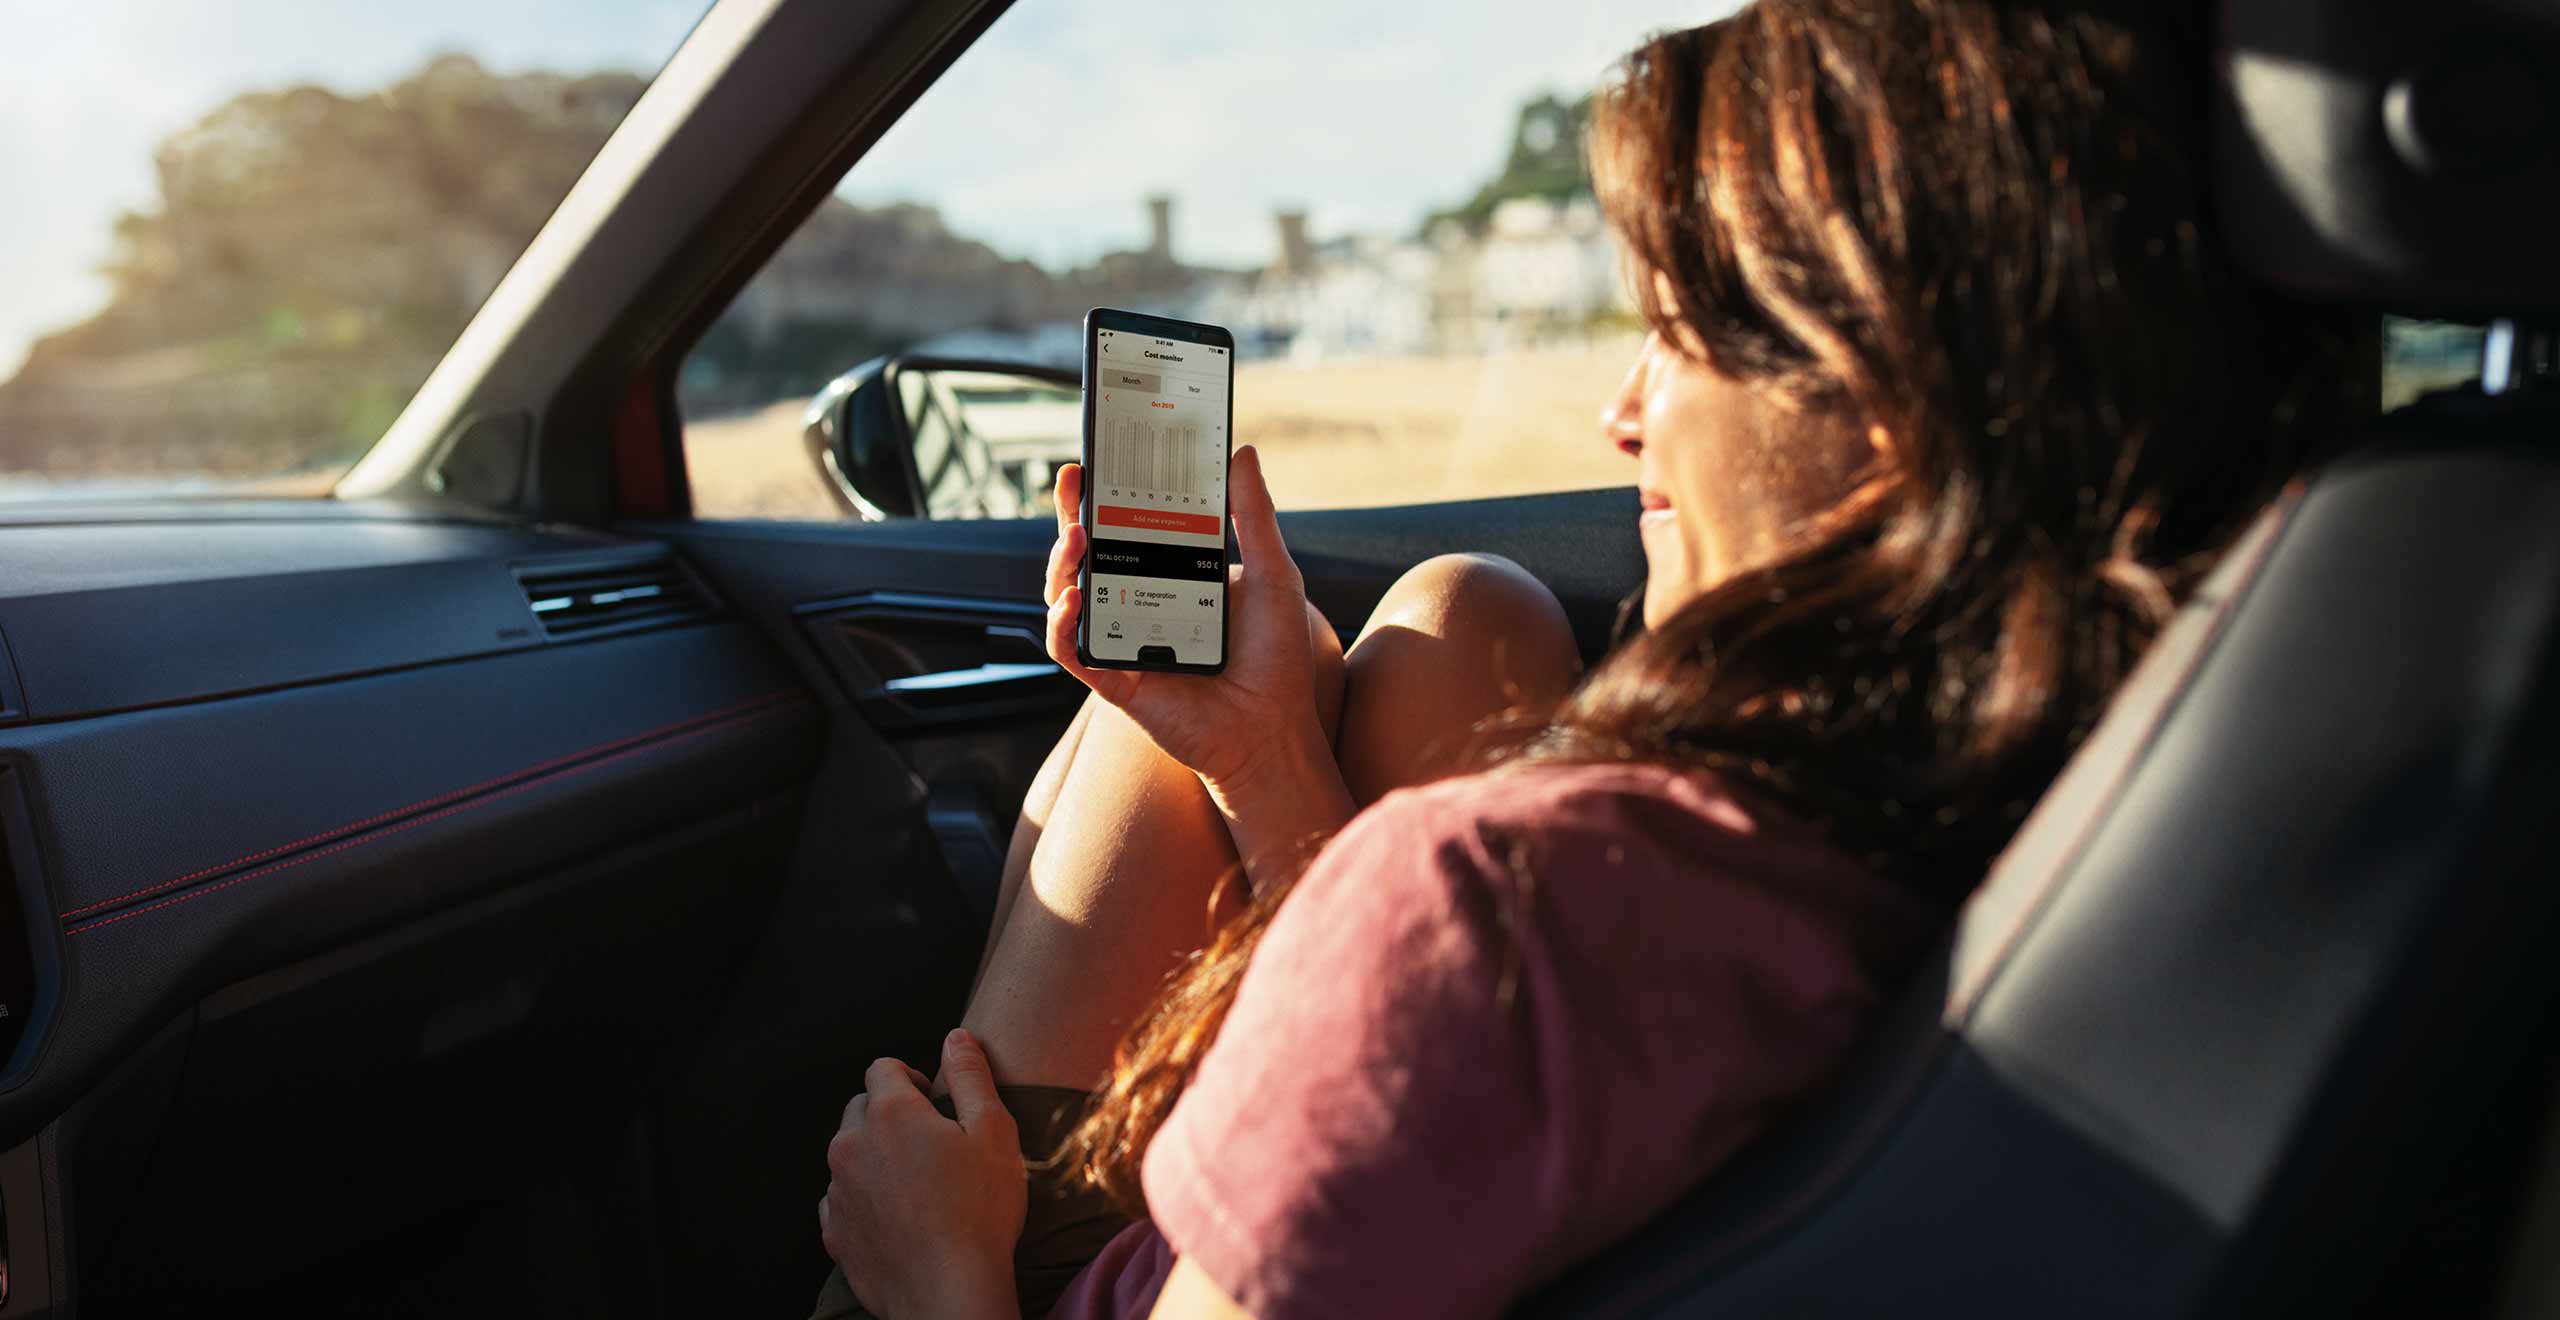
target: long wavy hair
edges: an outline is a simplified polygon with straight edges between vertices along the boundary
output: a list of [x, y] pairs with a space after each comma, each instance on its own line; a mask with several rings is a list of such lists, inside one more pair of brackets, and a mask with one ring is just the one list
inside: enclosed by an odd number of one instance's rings
[[[2371, 396], [2370, 336], [2269, 297], [2245, 281], [2214, 245], [2202, 196], [2205, 50], [2129, 2], [2116, 17], [2083, 0], [1760, 0], [1729, 20], [1656, 37], [1629, 56], [1596, 100], [1589, 151], [1601, 204], [1629, 252], [1642, 314], [1675, 349], [1758, 389], [1801, 422], [1806, 443], [1874, 443], [1872, 475], [1771, 560], [1731, 575], [1655, 628], [1628, 637], [1511, 757], [1524, 762], [1642, 761], [1708, 769], [1811, 822], [1874, 869], [1951, 906], [1971, 889], [2195, 581], [2280, 486], [2326, 455]], [[1143, 1214], [1143, 1154], [1216, 1036], [1260, 938], [1288, 892], [1271, 884], [1164, 988], [1125, 1040], [1106, 1088], [1062, 1155], [1125, 1208]]]

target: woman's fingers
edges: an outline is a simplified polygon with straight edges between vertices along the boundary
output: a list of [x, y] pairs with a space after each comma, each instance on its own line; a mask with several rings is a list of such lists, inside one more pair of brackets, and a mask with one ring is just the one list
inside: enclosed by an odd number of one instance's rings
[[1230, 513], [1248, 572], [1272, 580], [1296, 573], [1276, 521], [1276, 508], [1264, 476], [1258, 449], [1250, 444], [1236, 449], [1230, 469]]
[[1053, 493], [1059, 535], [1053, 546], [1044, 582], [1043, 603], [1054, 606], [1074, 583], [1082, 562], [1084, 530], [1080, 521], [1082, 470], [1080, 464], [1068, 463], [1058, 468]]
[[1120, 670], [1095, 670], [1083, 664], [1077, 655], [1076, 628], [1083, 604], [1083, 592], [1067, 589], [1051, 603], [1047, 619], [1047, 648], [1051, 659], [1106, 701], [1116, 706], [1125, 702], [1133, 689], [1137, 674]]
[[1008, 1144], [1015, 1140], [1012, 1120], [997, 1090], [991, 1066], [975, 1037], [957, 1028], [946, 1036], [942, 1069], [949, 1086], [956, 1120], [970, 1135], [999, 1134]]
[[1083, 559], [1086, 533], [1083, 527], [1071, 524], [1061, 528], [1048, 561], [1043, 591], [1044, 605], [1054, 605], [1064, 594], [1072, 594]]
[[891, 1057], [883, 1057], [874, 1061], [865, 1072], [865, 1090], [875, 1105], [890, 1099], [902, 1100], [911, 1095], [920, 1095], [925, 1083], [920, 1080], [921, 1074], [901, 1060]]
[[1081, 601], [1082, 592], [1053, 593], [1048, 603], [1046, 649], [1052, 660], [1081, 679], [1075, 644], [1075, 620]]

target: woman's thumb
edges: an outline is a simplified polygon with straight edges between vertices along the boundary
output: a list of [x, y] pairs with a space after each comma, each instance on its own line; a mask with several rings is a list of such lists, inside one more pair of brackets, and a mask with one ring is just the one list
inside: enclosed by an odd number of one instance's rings
[[1277, 522], [1276, 507], [1265, 478], [1259, 451], [1249, 444], [1236, 450], [1230, 464], [1230, 510], [1240, 548], [1249, 572], [1269, 572], [1290, 562]]
[[965, 1130], [978, 1133], [990, 1114], [1005, 1115], [988, 1060], [979, 1043], [965, 1029], [955, 1029], [947, 1035], [943, 1048], [942, 1075], [952, 1097], [955, 1118]]

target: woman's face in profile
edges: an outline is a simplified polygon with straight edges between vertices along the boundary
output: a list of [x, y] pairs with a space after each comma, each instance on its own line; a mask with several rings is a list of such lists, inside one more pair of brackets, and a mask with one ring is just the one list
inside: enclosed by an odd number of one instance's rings
[[1658, 331], [1647, 337], [1618, 393], [1601, 414], [1603, 438], [1638, 461], [1639, 531], [1649, 566], [1643, 616], [1647, 627], [1658, 627], [1685, 605], [1735, 573], [1776, 557], [1797, 525], [1841, 500], [1853, 489], [1875, 451], [1831, 426], [1782, 409], [1761, 389], [1718, 371], [1695, 354], [1681, 353]]

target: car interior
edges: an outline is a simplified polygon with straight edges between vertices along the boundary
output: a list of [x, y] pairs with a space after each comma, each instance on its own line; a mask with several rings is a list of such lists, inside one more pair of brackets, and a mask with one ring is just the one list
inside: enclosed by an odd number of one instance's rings
[[[928, 1064], [966, 996], [1026, 785], [1083, 696], [1038, 643], [1047, 518], [778, 522], [694, 517], [674, 377], [712, 318], [929, 84], [1004, 12], [1006, 0], [722, 0], [710, 9], [409, 405], [329, 499], [136, 498], [0, 508], [0, 1142], [0, 1316], [803, 1314], [828, 1265], [814, 1230], [826, 1139], [874, 1057]], [[2559, 15], [2505, 4], [2216, 3], [2216, 206], [2251, 269], [2303, 298], [2491, 324], [2481, 380], [2379, 416], [2356, 450], [2271, 510], [2157, 647], [1840, 1084], [1640, 1232], [1522, 1302], [1527, 1316], [2560, 1314], [2560, 1016], [2541, 955], [2556, 918], [2548, 805], [2559, 793], [2560, 605], [2560, 255], [2544, 232], [2560, 190]], [[1403, 568], [1448, 550], [1507, 555], [1556, 591], [1589, 658], [1604, 654], [1642, 563], [1626, 489], [1282, 515], [1313, 601], [1347, 636]]]

